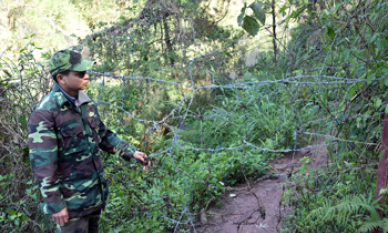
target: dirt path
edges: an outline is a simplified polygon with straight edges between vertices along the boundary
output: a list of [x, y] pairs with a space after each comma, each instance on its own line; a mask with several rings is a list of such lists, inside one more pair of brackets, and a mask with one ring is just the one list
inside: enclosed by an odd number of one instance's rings
[[[205, 213], [201, 214], [198, 225], [197, 232], [204, 233], [268, 233], [277, 232], [276, 228], [281, 226], [281, 216], [287, 215], [287, 211], [280, 204], [284, 186], [281, 185], [285, 182], [285, 175], [293, 169], [298, 169], [303, 163], [298, 160], [305, 156], [310, 156], [310, 161], [307, 165], [308, 169], [305, 171], [308, 172], [309, 168], [325, 164], [327, 157], [327, 149], [324, 145], [310, 149], [305, 149], [296, 153], [292, 153], [271, 163], [279, 175], [276, 179], [267, 179], [259, 181], [255, 183], [250, 183], [250, 190], [247, 184], [239, 185], [234, 191], [229, 191], [212, 203], [223, 203], [220, 205], [211, 205]], [[265, 219], [261, 218], [262, 213], [265, 208]], [[325, 140], [320, 140], [317, 145], [323, 144]]]

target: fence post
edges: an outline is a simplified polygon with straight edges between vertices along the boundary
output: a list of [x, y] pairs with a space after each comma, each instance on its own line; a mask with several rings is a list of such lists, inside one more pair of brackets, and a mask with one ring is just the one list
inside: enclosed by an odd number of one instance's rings
[[[382, 204], [384, 203], [385, 195], [383, 194], [379, 195], [380, 190], [386, 188], [387, 179], [388, 171], [388, 115], [386, 112], [385, 114], [383, 130], [382, 138], [381, 151], [382, 152], [384, 153], [382, 157], [380, 157], [378, 168], [377, 179], [376, 184], [375, 199], [381, 198], [378, 203]], [[379, 228], [375, 228], [371, 233], [379, 233], [380, 229]], [[380, 215], [381, 218], [382, 216], [382, 212], [381, 210], [377, 210]]]

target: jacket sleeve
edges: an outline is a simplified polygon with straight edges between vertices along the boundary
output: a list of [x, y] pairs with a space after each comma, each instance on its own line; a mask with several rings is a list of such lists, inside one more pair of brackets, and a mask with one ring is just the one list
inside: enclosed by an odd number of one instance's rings
[[40, 110], [35, 110], [32, 114], [28, 123], [29, 135], [29, 155], [32, 168], [36, 179], [39, 185], [44, 202], [39, 205], [44, 214], [50, 214], [58, 212], [66, 207], [63, 197], [60, 190], [60, 185], [61, 181], [58, 175], [58, 142], [54, 127], [54, 120], [51, 112]]
[[127, 161], [129, 161], [133, 156], [137, 148], [129, 144], [125, 141], [119, 138], [115, 133], [108, 129], [102, 121], [98, 112], [97, 107], [96, 110], [98, 116], [100, 120], [99, 131], [99, 133], [101, 137], [101, 142], [99, 145], [100, 148], [105, 151], [112, 154], [117, 154]]

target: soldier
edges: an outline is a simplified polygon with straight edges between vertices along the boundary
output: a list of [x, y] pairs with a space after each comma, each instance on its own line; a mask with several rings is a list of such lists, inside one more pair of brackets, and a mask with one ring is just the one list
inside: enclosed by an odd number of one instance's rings
[[128, 161], [132, 157], [144, 164], [143, 169], [148, 169], [151, 164], [145, 153], [137, 151], [135, 147], [120, 139], [117, 135], [107, 128], [100, 118], [97, 107], [84, 91], [88, 84], [89, 75], [85, 72], [91, 69], [94, 63], [83, 59], [81, 54], [74, 46], [54, 53], [49, 62], [50, 71], [55, 81], [53, 89], [49, 94], [45, 96], [33, 112], [28, 122], [30, 158], [32, 169], [40, 188], [44, 202], [39, 205], [44, 214], [51, 214], [53, 219], [57, 224], [57, 232], [98, 232], [98, 223], [101, 212], [104, 208], [108, 193], [108, 183], [104, 178], [104, 174], [100, 150], [101, 149], [111, 154], [117, 154]]

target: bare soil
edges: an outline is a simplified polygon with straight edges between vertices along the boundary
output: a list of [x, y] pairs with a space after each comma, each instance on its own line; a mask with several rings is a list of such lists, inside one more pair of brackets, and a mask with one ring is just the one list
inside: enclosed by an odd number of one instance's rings
[[[307, 175], [310, 167], [316, 168], [326, 164], [327, 156], [327, 149], [324, 145], [287, 154], [285, 157], [270, 162], [278, 176], [269, 176], [258, 179], [256, 182], [249, 182], [230, 189], [224, 195], [217, 198], [206, 211], [202, 209], [202, 212], [198, 219], [197, 232], [204, 233], [269, 233], [276, 232], [281, 226], [282, 222], [282, 218], [290, 212], [290, 208], [285, 207], [281, 202], [283, 193], [285, 188], [284, 184], [286, 177], [294, 172], [298, 172], [298, 168], [304, 163], [299, 160], [305, 156], [309, 156], [310, 158], [305, 175]], [[319, 140], [317, 145], [323, 144], [325, 140]], [[263, 219], [264, 213], [266, 217]]]

